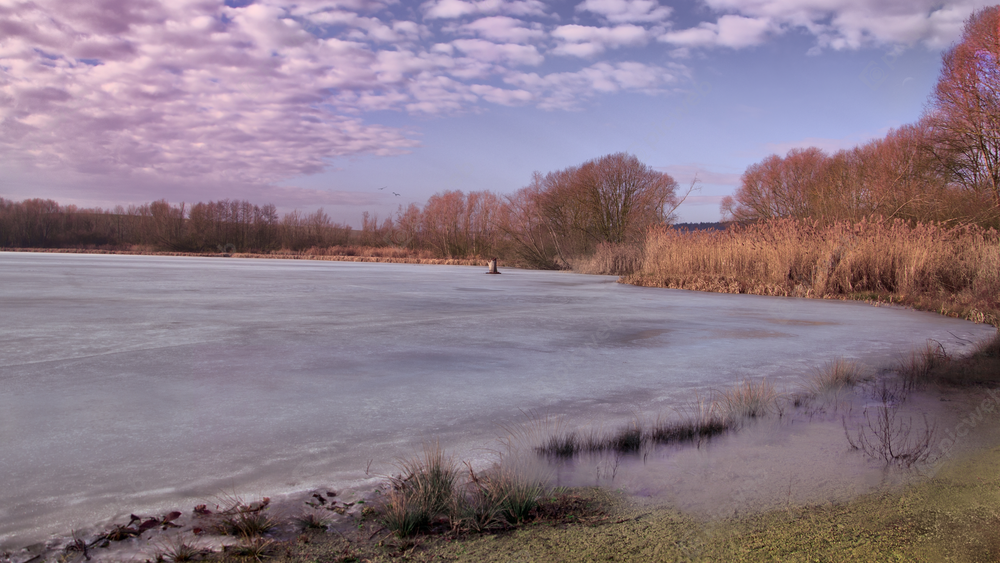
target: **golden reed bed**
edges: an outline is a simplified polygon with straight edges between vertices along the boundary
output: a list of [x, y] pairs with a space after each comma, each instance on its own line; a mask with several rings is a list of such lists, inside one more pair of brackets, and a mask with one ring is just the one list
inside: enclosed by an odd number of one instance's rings
[[900, 304], [998, 326], [1000, 315], [1000, 235], [994, 230], [971, 226], [951, 227], [939, 224], [920, 224], [912, 226], [900, 221], [875, 220], [822, 226], [808, 221], [780, 220], [717, 231], [687, 231], [672, 229], [653, 229], [646, 237], [640, 268], [620, 280], [634, 285], [732, 293], [821, 298], [841, 298]]

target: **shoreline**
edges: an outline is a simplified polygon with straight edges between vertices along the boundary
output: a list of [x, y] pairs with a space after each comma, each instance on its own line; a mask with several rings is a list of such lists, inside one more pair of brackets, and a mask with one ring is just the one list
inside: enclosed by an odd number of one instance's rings
[[[686, 522], [689, 527], [710, 531], [727, 526], [739, 527], [800, 512], [835, 510], [873, 499], [902, 498], [916, 490], [933, 489], [938, 475], [958, 464], [992, 455], [1000, 459], [1000, 427], [1000, 410], [993, 411], [963, 435], [959, 429], [971, 413], [992, 400], [992, 407], [1000, 406], [1000, 394], [995, 389], [942, 387], [914, 392], [901, 401], [914, 414], [942, 405], [935, 418], [944, 442], [958, 433], [964, 438], [936, 448], [939, 454], [926, 465], [909, 470], [885, 467], [869, 459], [859, 464], [860, 452], [849, 452], [844, 438], [851, 410], [869, 401], [879, 386], [873, 381], [842, 392], [810, 399], [791, 413], [772, 414], [760, 420], [752, 420], [722, 436], [702, 443], [659, 447], [659, 452], [674, 458], [703, 458], [700, 467], [687, 465], [683, 473], [697, 480], [682, 484], [690, 499], [651, 491], [648, 484], [639, 490], [629, 480], [629, 465], [655, 473], [664, 470], [653, 460], [627, 459], [618, 477], [602, 484], [572, 483], [566, 494], [615, 498], [608, 509], [618, 524], [644, 521]], [[162, 518], [164, 527], [154, 526], [145, 535], [120, 542], [101, 541], [108, 531], [126, 524], [116, 518], [49, 538], [43, 542], [0, 552], [2, 563], [39, 563], [43, 561], [66, 561], [77, 538], [88, 544], [87, 560], [107, 561], [138, 557], [152, 560], [173, 540], [187, 534], [201, 547], [220, 553], [236, 544], [238, 539], [200, 531], [207, 520], [189, 507], [173, 507], [170, 513], [179, 515], [167, 524], [168, 515], [139, 514], [137, 523], [152, 518]], [[319, 512], [314, 496], [329, 498], [332, 502], [323, 514], [330, 522], [328, 539], [370, 527], [379, 534], [368, 508], [377, 506], [381, 492], [391, 490], [385, 478], [371, 478], [365, 487], [336, 491], [326, 487], [304, 489], [270, 498], [260, 495], [283, 519], [268, 540], [287, 545], [286, 554], [295, 552], [302, 533], [293, 522], [307, 504]], [[785, 497], [781, 472], [790, 462], [775, 449], [783, 448], [812, 464], [797, 471], [807, 477], [807, 496], [793, 495], [791, 483]], [[495, 537], [517, 546], [517, 534], [547, 533], [536, 524], [527, 524], [506, 532], [474, 534], [453, 538], [461, 542], [483, 543]], [[204, 502], [216, 513], [229, 498], [252, 505], [262, 499], [223, 492]], [[867, 476], [847, 493], [828, 481], [835, 475], [857, 481], [857, 467], [868, 465]], [[450, 538], [434, 535], [413, 541], [435, 544], [431, 551], [454, 547]], [[815, 454], [832, 447], [841, 459], [841, 464], [827, 463]], [[711, 456], [738, 460], [740, 468], [733, 474], [733, 465], [704, 464]], [[568, 535], [589, 534], [587, 526], [563, 523]], [[748, 460], [745, 452], [767, 450], [766, 454]], [[802, 452], [803, 438], [817, 450]], [[81, 563], [83, 552], [71, 558], [73, 563]], [[790, 444], [784, 439], [793, 434], [800, 437]], [[714, 489], [709, 497], [698, 491], [708, 488]], [[895, 377], [884, 374], [879, 382]], [[790, 402], [796, 395], [784, 393]], [[587, 492], [591, 486], [602, 492]], [[470, 558], [461, 561], [493, 560]], [[333, 509], [339, 500], [342, 509]]]
[[248, 253], [208, 253], [153, 251], [110, 250], [90, 249], [66, 249], [4, 248], [0, 252], [33, 253], [119, 255], [186, 257], [276, 259], [382, 263], [419, 264], [476, 266], [486, 266], [485, 259], [452, 259], [389, 257], [367, 256], [286, 254]]
[[[908, 299], [901, 296], [861, 294], [853, 295], [823, 295], [783, 293], [750, 287], [744, 288], [718, 283], [678, 283], [661, 280], [637, 273], [617, 276], [619, 283], [636, 287], [675, 289], [698, 292], [755, 295], [771, 297], [792, 297], [810, 299], [843, 301], [864, 303], [876, 307], [894, 307], [934, 313], [950, 318], [962, 319], [978, 324], [989, 324], [1000, 330], [1000, 317], [974, 309], [963, 312], [947, 309], [944, 303], [926, 303], [920, 299]], [[221, 258], [235, 258], [330, 261], [339, 262], [476, 266], [488, 267], [488, 259], [428, 258], [302, 254], [257, 253], [171, 252], [167, 251], [46, 248], [0, 248], [0, 252], [27, 253], [122, 255]], [[523, 264], [512, 263], [506, 268], [527, 269]], [[583, 275], [590, 275], [571, 269], [562, 271]]]

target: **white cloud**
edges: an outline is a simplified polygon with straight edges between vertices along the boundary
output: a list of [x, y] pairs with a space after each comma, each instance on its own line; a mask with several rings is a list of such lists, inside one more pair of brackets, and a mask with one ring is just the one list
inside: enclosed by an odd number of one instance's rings
[[[323, 105], [329, 88], [370, 88], [378, 85], [374, 55], [366, 46], [337, 40], [319, 41], [275, 6], [252, 5], [242, 9], [220, 9], [148, 2], [123, 2], [112, 21], [99, 21], [102, 14], [42, 1], [0, 13], [0, 23], [8, 33], [0, 65], [6, 69], [0, 91], [4, 135], [0, 135], [0, 155], [7, 161], [102, 174], [144, 173], [183, 178], [198, 176], [247, 182], [267, 182], [323, 170], [334, 157], [358, 154], [399, 154], [417, 145], [400, 130], [370, 124]], [[84, 63], [77, 58], [99, 59]], [[139, 13], [133, 6], [148, 7]]]
[[[543, 24], [526, 21], [518, 14], [542, 14], [544, 6], [535, 0], [433, 1], [424, 5], [428, 19], [464, 12], [485, 17], [451, 24], [464, 38], [435, 37], [429, 24], [400, 20], [387, 3], [356, 0], [264, 0], [242, 7], [228, 7], [218, 0], [0, 0], [0, 166], [38, 167], [98, 175], [142, 178], [159, 177], [165, 182], [262, 184], [325, 170], [340, 156], [401, 154], [418, 146], [414, 132], [369, 122], [369, 113], [386, 110], [437, 115], [478, 110], [483, 104], [533, 105], [547, 109], [577, 109], [600, 94], [627, 91], [661, 94], [687, 76], [681, 65], [655, 66], [635, 62], [599, 63], [566, 72], [521, 72], [525, 66], [543, 66], [546, 40]], [[652, 35], [642, 26], [627, 24], [610, 27], [561, 26], [553, 31], [558, 50], [579, 55], [645, 43]]]
[[600, 27], [577, 25], [562, 25], [552, 31], [552, 37], [562, 42], [552, 52], [556, 54], [569, 55], [581, 57], [590, 57], [601, 53], [608, 48], [616, 48], [627, 46], [641, 45], [648, 41], [650, 34], [644, 27], [633, 25], [621, 25], [613, 27]]
[[469, 56], [481, 62], [507, 62], [517, 65], [537, 65], [542, 63], [544, 58], [534, 46], [511, 44], [499, 44], [479, 39], [460, 39], [452, 42], [455, 47]]
[[428, 19], [451, 19], [474, 15], [487, 15], [502, 14], [514, 16], [538, 16], [545, 15], [546, 11], [544, 3], [538, 0], [474, 0], [470, 1], [460, 0], [430, 0], [421, 6], [424, 12], [424, 17]]
[[535, 97], [532, 93], [521, 89], [513, 90], [505, 89], [487, 85], [472, 85], [471, 90], [484, 99], [492, 103], [509, 106], [523, 105], [532, 101]]
[[458, 31], [477, 35], [490, 40], [503, 42], [526, 43], [542, 40], [547, 36], [540, 24], [528, 24], [521, 20], [504, 16], [491, 16], [478, 19], [460, 27]]
[[944, 3], [937, 0], [890, 0], [879, 2], [864, 0], [704, 0], [709, 7], [721, 13], [742, 15], [750, 18], [765, 19], [784, 28], [797, 28], [806, 30], [816, 36], [819, 48], [855, 49], [867, 46], [892, 44], [911, 45], [921, 43], [931, 48], [942, 48], [960, 37], [963, 22], [974, 9], [992, 4], [978, 0], [960, 0]]
[[539, 108], [571, 110], [580, 108], [581, 102], [597, 95], [625, 91], [635, 91], [650, 94], [662, 93], [668, 86], [676, 84], [687, 75], [687, 69], [679, 65], [657, 66], [634, 62], [612, 64], [601, 62], [575, 72], [552, 73], [544, 76], [534, 73], [511, 72], [504, 78], [505, 82], [535, 93]]
[[423, 36], [429, 35], [429, 31], [424, 27], [414, 22], [400, 21], [384, 22], [376, 17], [363, 17], [354, 12], [334, 10], [326, 10], [305, 15], [306, 20], [313, 24], [321, 26], [345, 26], [354, 28], [358, 30], [349, 34], [352, 39], [360, 41], [371, 41], [381, 43], [411, 43], [418, 40]]
[[662, 22], [668, 18], [672, 12], [672, 8], [660, 6], [656, 0], [585, 0], [576, 7], [576, 11], [586, 11], [598, 14], [602, 16], [612, 23]]
[[678, 31], [670, 31], [661, 36], [658, 40], [683, 47], [708, 47], [721, 46], [737, 49], [762, 44], [766, 39], [767, 35], [774, 27], [768, 18], [750, 18], [734, 15], [725, 15], [720, 17], [717, 23], [703, 22], [696, 27]]

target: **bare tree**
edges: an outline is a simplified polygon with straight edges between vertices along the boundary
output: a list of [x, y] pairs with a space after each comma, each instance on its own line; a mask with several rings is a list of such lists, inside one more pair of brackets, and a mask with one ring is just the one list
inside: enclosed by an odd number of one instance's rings
[[969, 190], [989, 193], [994, 207], [1000, 208], [1000, 28], [1000, 5], [976, 11], [966, 20], [962, 40], [943, 54], [941, 75], [932, 96], [928, 118], [935, 134], [932, 149], [943, 167], [952, 178]]
[[739, 221], [789, 217], [800, 218], [810, 216], [825, 175], [829, 158], [822, 150], [812, 147], [805, 149], [791, 149], [784, 158], [773, 154], [760, 162], [752, 165], [742, 175], [740, 185], [733, 200], [723, 200], [723, 212], [728, 214], [735, 220]]
[[531, 184], [506, 197], [504, 204], [498, 211], [497, 226], [511, 242], [512, 250], [520, 259], [537, 268], [550, 269], [558, 269], [559, 265], [555, 259], [557, 254], [550, 231], [542, 215], [540, 201], [543, 195], [542, 176], [536, 173]]
[[669, 174], [658, 172], [628, 153], [615, 153], [588, 162], [579, 168], [576, 174], [583, 195], [590, 208], [593, 234], [599, 242], [623, 243], [637, 241], [650, 226], [667, 222], [666, 207], [675, 204], [677, 183]]

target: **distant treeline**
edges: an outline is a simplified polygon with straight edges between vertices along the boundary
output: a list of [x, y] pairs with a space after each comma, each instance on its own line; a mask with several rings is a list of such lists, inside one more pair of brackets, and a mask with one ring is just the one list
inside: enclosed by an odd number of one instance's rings
[[469, 192], [449, 191], [433, 195], [423, 207], [412, 204], [381, 220], [364, 212], [360, 231], [332, 221], [322, 209], [307, 215], [296, 210], [279, 217], [275, 205], [256, 205], [248, 201], [230, 200], [178, 205], [162, 200], [138, 206], [92, 209], [63, 206], [52, 200], [32, 199], [16, 202], [0, 198], [0, 246], [36, 248], [117, 248], [144, 247], [151, 250], [191, 252], [272, 252], [281, 251], [355, 254], [350, 246], [387, 247], [443, 258], [501, 257], [508, 261], [538, 268], [564, 268], [580, 257], [592, 254], [601, 244], [639, 244], [650, 227], [667, 225], [677, 204], [676, 183], [669, 175], [654, 170], [633, 156], [620, 152], [546, 175], [536, 174], [530, 185], [507, 197], [486, 191]]
[[73, 205], [63, 206], [52, 200], [32, 199], [16, 202], [0, 198], [0, 246], [34, 248], [126, 248], [136, 246], [159, 250], [200, 252], [205, 251], [267, 251], [281, 249], [300, 250], [314, 246], [325, 246], [347, 243], [351, 233], [351, 227], [332, 222], [322, 209], [308, 215], [296, 211], [279, 218], [274, 205], [257, 206], [247, 201], [227, 200], [205, 203], [172, 205], [164, 200], [128, 207], [82, 209]]

